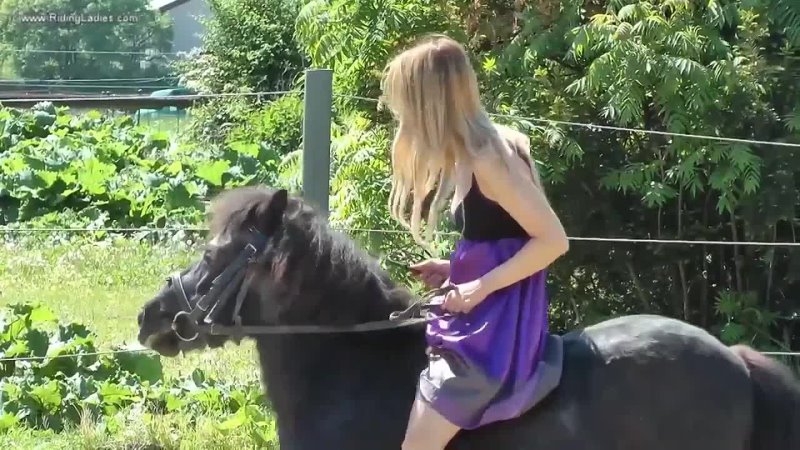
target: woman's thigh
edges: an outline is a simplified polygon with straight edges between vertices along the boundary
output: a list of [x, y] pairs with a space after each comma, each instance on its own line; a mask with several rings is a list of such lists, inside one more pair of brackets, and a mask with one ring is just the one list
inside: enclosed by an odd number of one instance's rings
[[409, 419], [405, 440], [404, 448], [418, 450], [426, 449], [435, 450], [439, 450], [443, 449], [459, 430], [459, 427], [449, 421], [431, 407], [429, 403], [418, 397], [417, 397], [413, 405]]

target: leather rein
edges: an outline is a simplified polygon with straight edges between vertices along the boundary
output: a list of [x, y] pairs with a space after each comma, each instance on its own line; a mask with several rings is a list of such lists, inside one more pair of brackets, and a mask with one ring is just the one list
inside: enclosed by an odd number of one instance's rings
[[[336, 333], [365, 332], [392, 329], [415, 325], [429, 320], [425, 315], [434, 304], [429, 301], [434, 297], [442, 295], [453, 288], [449, 286], [430, 290], [419, 300], [413, 303], [405, 310], [392, 312], [388, 319], [349, 325], [242, 325], [241, 310], [252, 277], [245, 277], [249, 265], [259, 262], [268, 240], [260, 233], [254, 230], [255, 242], [248, 243], [231, 264], [215, 278], [209, 291], [199, 299], [193, 307], [182, 283], [180, 272], [172, 274], [167, 281], [180, 302], [182, 310], [173, 317], [172, 328], [181, 340], [189, 342], [198, 338], [201, 333], [209, 335], [226, 335], [241, 338], [246, 335], [291, 334]], [[235, 295], [235, 302], [232, 320], [234, 325], [223, 325], [216, 322], [224, 308]]]

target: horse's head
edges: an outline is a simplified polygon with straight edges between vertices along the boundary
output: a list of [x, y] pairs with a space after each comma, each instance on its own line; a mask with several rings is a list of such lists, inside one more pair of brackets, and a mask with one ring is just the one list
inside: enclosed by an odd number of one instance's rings
[[358, 248], [350, 238], [330, 231], [326, 218], [297, 198], [290, 198], [287, 191], [255, 187], [246, 187], [227, 191], [215, 199], [211, 207], [210, 240], [201, 260], [168, 279], [166, 284], [143, 308], [139, 315], [139, 341], [166, 356], [174, 356], [180, 353], [205, 347], [219, 347], [232, 337], [277, 331], [276, 326], [309, 326], [313, 327], [348, 326], [373, 320], [385, 320], [391, 312], [405, 308], [413, 298], [408, 290], [395, 284], [375, 260]]
[[[276, 271], [280, 271], [285, 263], [278, 248], [287, 231], [283, 220], [290, 202], [287, 191], [252, 187], [229, 190], [221, 195], [212, 203], [210, 237], [202, 258], [180, 272], [169, 277], [164, 287], [144, 305], [138, 316], [140, 342], [165, 356], [176, 356], [181, 352], [221, 346], [236, 334], [236, 325], [255, 326], [278, 323], [282, 294], [273, 279]], [[291, 199], [291, 206], [303, 208], [297, 200]], [[212, 322], [221, 333], [217, 334], [209, 326]]]

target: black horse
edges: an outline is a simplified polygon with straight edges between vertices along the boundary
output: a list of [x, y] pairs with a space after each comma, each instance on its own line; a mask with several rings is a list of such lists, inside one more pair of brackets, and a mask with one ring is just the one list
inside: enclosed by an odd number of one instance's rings
[[[256, 338], [265, 390], [276, 414], [282, 450], [379, 450], [400, 448], [418, 377], [426, 362], [423, 324], [403, 316], [396, 322], [387, 321], [390, 314], [415, 304], [417, 299], [405, 288], [394, 283], [371, 257], [356, 247], [350, 239], [329, 229], [323, 216], [284, 190], [250, 187], [227, 191], [213, 201], [210, 228], [211, 239], [202, 259], [173, 277], [139, 314], [139, 341], [166, 356], [222, 345], [229, 339]], [[522, 417], [458, 433], [448, 449], [610, 450], [800, 450], [800, 384], [789, 369], [745, 346], [727, 347], [701, 329], [671, 318], [641, 315], [616, 318], [563, 336], [563, 369], [559, 385]]]

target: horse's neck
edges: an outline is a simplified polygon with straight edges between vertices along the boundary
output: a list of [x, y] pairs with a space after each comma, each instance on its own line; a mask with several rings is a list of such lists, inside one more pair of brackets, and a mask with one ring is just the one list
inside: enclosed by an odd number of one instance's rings
[[282, 449], [299, 450], [325, 448], [345, 448], [354, 450], [373, 448], [370, 444], [397, 441], [397, 449], [402, 440], [419, 373], [424, 363], [424, 335], [422, 330], [407, 328], [361, 334], [274, 336], [266, 337], [257, 341], [263, 378], [277, 419]]
[[319, 276], [305, 280], [295, 294], [300, 301], [310, 301], [330, 310], [320, 316], [337, 317], [337, 321], [348, 320], [352, 325], [363, 322], [387, 320], [392, 312], [405, 309], [415, 299], [409, 290], [401, 286], [393, 285], [391, 280], [384, 278], [382, 273], [364, 268], [356, 268], [350, 273], [339, 273], [332, 271], [325, 276]]

